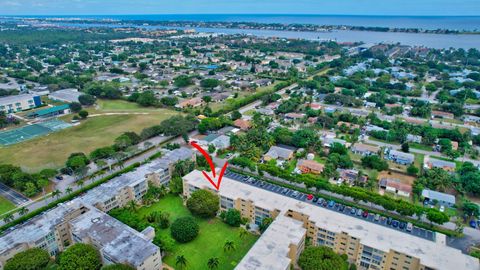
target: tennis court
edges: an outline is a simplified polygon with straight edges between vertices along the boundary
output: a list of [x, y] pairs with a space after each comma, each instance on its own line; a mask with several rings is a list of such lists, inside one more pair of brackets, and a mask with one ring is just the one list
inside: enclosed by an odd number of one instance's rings
[[14, 144], [37, 137], [56, 131], [70, 127], [72, 125], [57, 119], [54, 119], [43, 122], [34, 124], [11, 130], [0, 132], [0, 145], [10, 145]]

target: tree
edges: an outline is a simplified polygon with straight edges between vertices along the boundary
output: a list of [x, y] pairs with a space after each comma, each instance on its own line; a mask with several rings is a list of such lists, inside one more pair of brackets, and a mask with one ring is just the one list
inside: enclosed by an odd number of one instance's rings
[[83, 119], [86, 119], [87, 118], [89, 114], [88, 111], [84, 110], [82, 110], [78, 112], [79, 116]]
[[218, 195], [217, 195], [212, 192], [205, 190], [201, 189], [192, 193], [190, 197], [187, 201], [187, 208], [195, 215], [204, 218], [208, 218], [215, 217], [219, 209], [219, 199]]
[[50, 261], [50, 256], [47, 251], [39, 248], [32, 248], [27, 250], [26, 250], [16, 254], [11, 259], [7, 261], [4, 267], [4, 270], [35, 270], [46, 269]]
[[5, 214], [3, 218], [4, 223], [8, 223], [14, 220], [14, 217], [12, 213], [7, 213], [9, 214]]
[[406, 142], [401, 145], [401, 150], [406, 153], [409, 153], [409, 144]]
[[54, 197], [58, 199], [62, 192], [60, 190], [56, 189], [52, 192], [52, 197]]
[[84, 95], [80, 95], [78, 99], [79, 99], [80, 104], [84, 106], [90, 106], [94, 104], [96, 100], [97, 99], [93, 96], [89, 94], [82, 94]]
[[140, 94], [139, 95], [136, 101], [136, 102], [142, 106], [146, 107], [150, 106], [154, 106], [156, 105], [158, 101], [153, 91], [146, 91]]
[[463, 211], [466, 216], [477, 218], [480, 214], [480, 209], [478, 205], [477, 204], [467, 200], [463, 204]]
[[231, 208], [226, 211], [222, 212], [220, 216], [224, 221], [226, 223], [234, 227], [239, 227], [241, 223], [241, 213], [237, 209]]
[[208, 152], [210, 153], [214, 153], [216, 150], [215, 146], [213, 144], [209, 144], [208, 147]]
[[29, 212], [29, 209], [25, 207], [23, 207], [21, 208], [20, 209], [18, 213], [20, 213], [18, 214], [22, 216]]
[[133, 270], [137, 269], [129, 265], [117, 263], [118, 264], [115, 264], [107, 265], [101, 268], [101, 270]]
[[200, 83], [200, 85], [204, 88], [212, 89], [216, 87], [220, 84], [220, 81], [216, 79], [208, 78], [203, 80]]
[[172, 223], [171, 228], [171, 234], [174, 239], [181, 243], [186, 243], [191, 241], [197, 237], [199, 230], [199, 225], [198, 225], [193, 217], [182, 217], [178, 218]]
[[248, 233], [248, 231], [246, 229], [242, 228], [240, 228], [239, 234], [239, 238], [243, 239]]
[[210, 258], [207, 263], [207, 266], [210, 270], [217, 269], [219, 265], [219, 259], [215, 257], [214, 258]]
[[73, 245], [68, 248], [60, 255], [59, 262], [59, 270], [68, 270], [87, 269], [91, 270], [100, 269], [102, 262], [100, 254], [92, 245], [79, 243]]
[[207, 95], [205, 96], [203, 96], [202, 99], [205, 103], [210, 103], [212, 101], [212, 97]]
[[380, 171], [387, 170], [388, 168], [388, 163], [384, 160], [383, 160], [377, 155], [369, 155], [371, 156], [366, 156], [362, 157], [361, 162], [362, 162], [362, 166], [369, 168], [376, 169], [374, 170]]
[[66, 162], [66, 167], [72, 169], [70, 170], [74, 171], [87, 166], [89, 162], [88, 158], [87, 157], [84, 153], [74, 153], [70, 155]]
[[236, 110], [232, 112], [231, 115], [231, 120], [234, 121], [241, 118], [242, 116], [242, 114], [237, 110]]
[[185, 255], [178, 255], [176, 258], [176, 260], [175, 265], [180, 269], [184, 269], [187, 265], [187, 261], [185, 257], [183, 256]]
[[419, 170], [418, 168], [413, 165], [415, 164], [411, 164], [408, 168], [407, 166], [407, 172], [409, 175], [416, 176], [418, 174]]
[[263, 232], [266, 230], [273, 221], [273, 218], [269, 217], [264, 217], [260, 225], [259, 226], [260, 231]]
[[224, 245], [224, 252], [234, 251], [235, 249], [235, 245], [233, 241], [229, 240], [227, 240]]
[[348, 264], [346, 260], [341, 256], [337, 254], [331, 249], [327, 247], [323, 246], [313, 247], [315, 246], [310, 246], [305, 248], [303, 252], [299, 255], [298, 264], [302, 270], [329, 270], [333, 269], [340, 270], [348, 270]]
[[66, 191], [67, 194], [69, 194], [74, 190], [70, 187], [67, 187], [65, 191]]
[[82, 108], [81, 104], [77, 102], [73, 102], [69, 104], [69, 107], [72, 112], [75, 113], [79, 112]]
[[427, 219], [431, 222], [439, 224], [441, 224], [445, 223], [449, 221], [449, 216], [435, 208], [431, 208], [427, 210]]
[[181, 177], [179, 176], [173, 176], [170, 181], [169, 184], [169, 188], [171, 193], [175, 194], [179, 194], [183, 193], [183, 182]]
[[186, 87], [192, 84], [193, 84], [193, 82], [192, 78], [186, 75], [180, 75], [174, 78], [174, 85], [177, 87]]

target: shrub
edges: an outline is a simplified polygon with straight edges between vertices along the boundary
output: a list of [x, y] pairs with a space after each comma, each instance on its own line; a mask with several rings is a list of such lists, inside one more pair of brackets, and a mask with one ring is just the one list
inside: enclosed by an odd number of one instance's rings
[[242, 222], [241, 213], [236, 209], [235, 209], [232, 208], [227, 211], [225, 211], [221, 213], [221, 217], [225, 223], [226, 223], [231, 226], [235, 227], [239, 227]]
[[216, 216], [219, 209], [219, 197], [215, 194], [206, 190], [197, 190], [191, 194], [191, 197], [187, 201], [187, 208], [195, 215], [204, 218], [208, 218]]
[[177, 219], [172, 223], [171, 230], [171, 234], [173, 238], [179, 242], [184, 243], [190, 242], [191, 241], [197, 237], [199, 231], [199, 227], [194, 218], [190, 217], [182, 217]]

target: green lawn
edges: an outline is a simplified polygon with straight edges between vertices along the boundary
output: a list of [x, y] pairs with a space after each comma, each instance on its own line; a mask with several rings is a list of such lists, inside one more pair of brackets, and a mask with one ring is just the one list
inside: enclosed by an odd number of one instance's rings
[[409, 147], [412, 148], [422, 150], [428, 151], [432, 151], [432, 147], [430, 146], [425, 145], [417, 143], [409, 143]]
[[161, 110], [161, 109], [150, 107], [143, 107], [136, 103], [126, 101], [122, 100], [97, 100], [97, 104], [100, 111], [109, 112], [155, 112]]
[[16, 206], [8, 200], [3, 197], [0, 196], [0, 215], [9, 211], [15, 208]]
[[[217, 218], [207, 220], [196, 218], [200, 227], [200, 231], [198, 237], [191, 242], [185, 244], [175, 243], [172, 251], [163, 258], [163, 262], [175, 268], [175, 258], [179, 255], [184, 255], [188, 262], [187, 269], [196, 270], [207, 269], [207, 261], [213, 257], [218, 257], [220, 262], [218, 269], [226, 270], [234, 268], [259, 237], [249, 234], [242, 238], [239, 235], [239, 228], [234, 228], [227, 225]], [[157, 203], [149, 207], [144, 207], [138, 210], [138, 215], [145, 216], [154, 211], [164, 211], [169, 213], [172, 223], [177, 217], [192, 216], [187, 208], [183, 205], [180, 197], [172, 195], [168, 195]], [[224, 252], [223, 247], [226, 240], [234, 241], [236, 251]], [[155, 232], [171, 239], [169, 228]]]
[[25, 170], [29, 172], [37, 172], [45, 168], [60, 168], [71, 153], [80, 152], [88, 153], [97, 148], [107, 146], [113, 144], [115, 138], [127, 131], [132, 131], [139, 132], [144, 128], [159, 124], [163, 120], [178, 113], [170, 110], [162, 109], [156, 109], [155, 112], [145, 115], [108, 115], [92, 117], [82, 121], [80, 125], [69, 128], [53, 133], [17, 144], [0, 148], [0, 163], [7, 163], [20, 166]]

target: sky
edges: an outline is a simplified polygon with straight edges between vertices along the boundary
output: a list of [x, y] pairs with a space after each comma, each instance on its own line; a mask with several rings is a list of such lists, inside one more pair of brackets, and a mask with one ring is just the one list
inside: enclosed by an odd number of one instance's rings
[[332, 15], [378, 15], [443, 16], [471, 16], [480, 15], [480, 0], [176, 0], [51, 0], [0, 0], [0, 15], [113, 15], [146, 14], [309, 14]]

